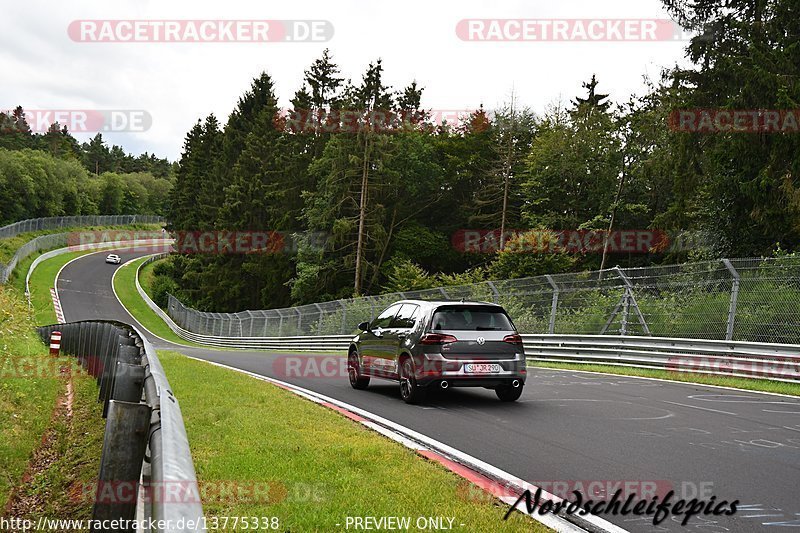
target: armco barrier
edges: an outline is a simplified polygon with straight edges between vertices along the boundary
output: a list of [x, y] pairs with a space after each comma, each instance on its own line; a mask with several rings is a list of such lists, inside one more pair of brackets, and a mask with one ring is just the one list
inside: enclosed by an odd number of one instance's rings
[[719, 375], [735, 377], [768, 379], [773, 381], [800, 382], [800, 345], [779, 344], [675, 338], [589, 335], [522, 335], [526, 355], [534, 361], [565, 362], [619, 366]]
[[47, 217], [23, 220], [0, 227], [0, 239], [12, 237], [23, 233], [69, 227], [109, 225], [146, 224], [155, 223], [160, 223], [164, 221], [162, 217], [155, 215], [81, 215], [74, 216]]
[[[175, 241], [171, 238], [165, 238], [163, 239], [156, 239], [129, 241], [95, 243], [87, 244], [80, 246], [85, 251], [111, 249], [123, 247], [129, 249], [134, 249], [155, 246], [169, 247]], [[67, 247], [51, 250], [42, 254], [33, 261], [30, 266], [26, 275], [25, 288], [25, 294], [30, 299], [30, 279], [33, 272], [40, 263], [54, 257], [74, 251], [71, 247]]]
[[[630, 336], [522, 334], [525, 352], [531, 361], [566, 362], [585, 364], [598, 364], [752, 378], [758, 378], [790, 382], [800, 382], [800, 345], [778, 344], [732, 341]], [[344, 354], [348, 348], [353, 335], [274, 337], [237, 337], [202, 335], [182, 329], [161, 309], [153, 302], [140, 285], [137, 271], [136, 280], [137, 290], [149, 307], [165, 321], [173, 332], [183, 339], [214, 346], [238, 349], [283, 349], [303, 351], [336, 351]], [[166, 255], [159, 254], [149, 257], [139, 268]]]
[[[77, 227], [91, 225], [125, 225], [143, 223], [157, 223], [163, 221], [161, 217], [150, 215], [111, 215], [103, 216], [56, 217], [26, 220], [0, 228], [0, 239], [12, 237], [21, 233], [64, 227]], [[36, 237], [27, 242], [18, 249], [7, 264], [0, 263], [0, 284], [5, 284], [20, 261], [39, 251], [52, 249], [67, 246], [70, 233], [56, 233]], [[89, 245], [81, 245], [85, 247]]]
[[773, 343], [800, 344], [800, 259], [799, 255], [770, 258], [741, 258], [679, 264], [566, 273], [400, 292], [314, 303], [293, 307], [223, 313], [196, 311], [171, 295], [166, 310], [175, 323], [186, 330], [205, 335], [235, 337], [272, 337], [349, 334], [364, 320], [371, 320], [394, 301], [409, 299], [489, 301], [503, 305], [511, 314], [519, 330], [560, 335], [598, 335], [649, 336]]
[[239, 349], [284, 349], [300, 351], [346, 351], [352, 335], [310, 336], [280, 337], [228, 337], [198, 334], [184, 329], [179, 326], [159, 307], [155, 303], [144, 290], [139, 281], [139, 273], [142, 268], [149, 263], [165, 257], [169, 254], [154, 254], [141, 263], [137, 270], [135, 278], [136, 287], [140, 296], [146, 303], [168, 326], [176, 335], [185, 340], [211, 346]]
[[[155, 524], [170, 525], [168, 531], [204, 531], [198, 485], [180, 408], [154, 350], [147, 340], [132, 326], [116, 321], [85, 321], [39, 327], [38, 332], [47, 344], [53, 331], [61, 331], [61, 351], [76, 357], [86, 371], [97, 379], [106, 424], [98, 483], [92, 490], [94, 501], [92, 516], [94, 520], [145, 520], [151, 518]], [[130, 529], [109, 529], [108, 531], [126, 531]], [[177, 487], [182, 494], [174, 494]]]

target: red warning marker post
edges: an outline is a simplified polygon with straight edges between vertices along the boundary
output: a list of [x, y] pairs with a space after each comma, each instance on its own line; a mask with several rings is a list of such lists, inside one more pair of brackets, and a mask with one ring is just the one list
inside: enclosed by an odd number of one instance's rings
[[61, 341], [61, 332], [57, 331], [53, 331], [51, 334], [49, 348], [50, 346], [50, 354], [55, 356], [59, 356]]

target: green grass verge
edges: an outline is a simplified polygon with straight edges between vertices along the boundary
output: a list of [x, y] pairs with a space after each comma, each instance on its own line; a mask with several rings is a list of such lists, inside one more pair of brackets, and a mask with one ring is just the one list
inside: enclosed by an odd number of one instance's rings
[[153, 293], [152, 286], [154, 279], [154, 269], [157, 263], [165, 259], [159, 259], [161, 260], [154, 261], [142, 267], [139, 272], [139, 280], [143, 289], [152, 300], [153, 298]]
[[10, 238], [0, 239], [0, 262], [7, 263], [20, 247], [34, 238], [45, 235], [75, 231], [99, 231], [112, 229], [117, 230], [158, 230], [163, 226], [159, 224], [133, 224], [131, 225], [107, 226], [88, 226], [59, 228], [23, 233]]
[[532, 362], [529, 358], [529, 366], [570, 370], [575, 370], [633, 376], [656, 378], [680, 382], [730, 387], [749, 390], [782, 394], [800, 396], [800, 384], [789, 383], [759, 379], [753, 379], [678, 372], [627, 367], [620, 367], [612, 365], [543, 362]]
[[[90, 252], [69, 252], [46, 260], [39, 264], [31, 276], [30, 282], [31, 300], [35, 322], [39, 325], [53, 324], [57, 322], [50, 289], [55, 286], [55, 278], [61, 268], [70, 261]], [[24, 287], [24, 276], [22, 283]], [[25, 271], [27, 276], [27, 266]]]
[[114, 278], [114, 289], [123, 305], [139, 323], [152, 333], [168, 341], [189, 346], [201, 346], [201, 345], [182, 339], [175, 334], [168, 326], [147, 304], [140, 296], [135, 285], [136, 272], [139, 265], [148, 258], [144, 257], [127, 263], [119, 267]]
[[0, 421], [0, 509], [4, 509], [9, 492], [21, 478], [32, 452], [48, 425], [57, 393], [60, 387], [58, 380], [18, 377], [21, 366], [40, 364], [48, 356], [46, 348], [34, 333], [34, 323], [28, 312], [23, 296], [12, 288], [0, 286]]
[[[72, 399], [68, 411], [65, 396], [59, 395], [57, 400], [59, 404], [39, 445], [34, 451], [23, 480], [16, 487], [11, 510], [12, 516], [29, 518], [34, 521], [41, 516], [90, 520], [94, 494], [91, 489], [95, 484], [99, 470], [105, 423], [102, 417], [101, 405], [97, 403], [98, 389], [94, 378], [78, 371], [78, 367], [74, 359], [64, 357], [59, 359], [63, 367], [73, 368], [71, 383]], [[66, 374], [60, 381], [62, 390], [68, 378]]]
[[76, 501], [70, 497], [69, 490], [97, 475], [104, 424], [97, 405], [97, 389], [93, 378], [73, 372], [73, 390], [72, 417], [64, 417], [65, 409], [54, 411], [57, 398], [64, 394], [66, 385], [61, 369], [74, 368], [74, 360], [66, 357], [53, 358], [35, 332], [33, 315], [29, 314], [24, 295], [12, 286], [0, 286], [0, 421], [0, 509], [6, 509], [11, 491], [15, 493], [11, 516], [89, 516], [91, 503]]
[[[118, 297], [126, 308], [136, 319], [141, 324], [152, 333], [166, 340], [178, 344], [215, 350], [225, 350], [221, 348], [204, 345], [185, 340], [176, 335], [158, 315], [152, 311], [136, 290], [134, 277], [137, 268], [147, 258], [139, 258], [120, 267], [114, 279], [114, 287]], [[153, 278], [152, 269], [155, 263], [150, 263], [140, 269], [140, 283], [144, 291], [152, 297], [151, 283]], [[283, 350], [271, 349], [267, 352], [276, 352], [307, 355], [314, 353], [309, 351]], [[346, 355], [330, 352], [315, 352], [321, 354]]]
[[213, 488], [217, 482], [246, 487], [253, 483], [268, 483], [270, 488], [265, 498], [233, 497], [206, 498], [203, 509], [207, 515], [228, 516], [278, 516], [281, 531], [343, 531], [348, 516], [429, 516], [453, 517], [455, 531], [548, 531], [543, 526], [520, 514], [502, 521], [508, 506], [474, 494], [463, 480], [436, 464], [423, 459], [414, 452], [348, 419], [332, 413], [324, 407], [297, 397], [287, 391], [239, 373], [186, 358], [175, 352], [161, 351], [159, 355], [173, 390], [180, 403], [199, 482]]

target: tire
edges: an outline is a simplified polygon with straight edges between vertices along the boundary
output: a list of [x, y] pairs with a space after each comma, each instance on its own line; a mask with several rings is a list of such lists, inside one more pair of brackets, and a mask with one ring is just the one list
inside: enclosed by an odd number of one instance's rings
[[416, 404], [422, 402], [426, 395], [426, 389], [417, 384], [414, 372], [414, 365], [411, 358], [407, 357], [402, 361], [399, 374], [400, 380], [400, 391], [402, 399], [409, 404]]
[[363, 390], [367, 388], [370, 382], [370, 378], [362, 375], [361, 372], [359, 360], [355, 351], [351, 351], [348, 357], [348, 376], [350, 384], [354, 389]]
[[516, 388], [514, 388], [509, 385], [501, 385], [503, 386], [498, 386], [495, 390], [497, 396], [501, 401], [506, 402], [513, 402], [519, 399], [523, 391], [523, 387], [522, 385]]

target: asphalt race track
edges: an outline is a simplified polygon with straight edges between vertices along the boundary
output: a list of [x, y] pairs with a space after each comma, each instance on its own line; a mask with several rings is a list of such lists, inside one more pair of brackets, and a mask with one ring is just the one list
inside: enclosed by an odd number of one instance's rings
[[[438, 394], [424, 406], [408, 406], [400, 400], [397, 384], [375, 380], [367, 391], [353, 391], [331, 355], [326, 358], [259, 352], [206, 350], [180, 347], [152, 337], [153, 345], [290, 382], [360, 407], [445, 443], [546, 489], [554, 482], [567, 482], [571, 488], [594, 482], [655, 482], [661, 494], [665, 487], [674, 489], [679, 497], [740, 501], [738, 512], [733, 517], [694, 516], [684, 528], [676, 517], [653, 527], [652, 518], [602, 515], [606, 519], [631, 531], [783, 531], [785, 527], [800, 527], [800, 400], [694, 385], [577, 372], [531, 369], [524, 394], [518, 404], [499, 403], [493, 391], [478, 389], [454, 389]], [[67, 321], [106, 318], [134, 322], [116, 299], [111, 288], [111, 278], [117, 266], [104, 264], [105, 253], [86, 255], [66, 266], [56, 282]], [[123, 263], [148, 252], [120, 252]]]

